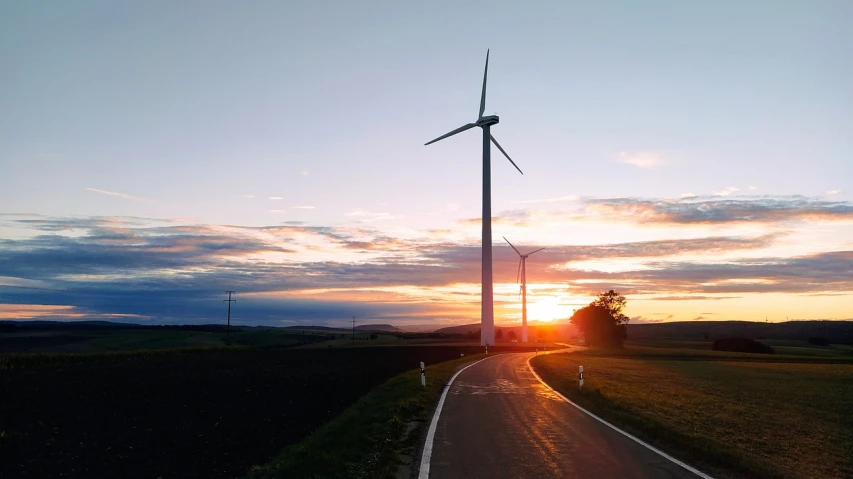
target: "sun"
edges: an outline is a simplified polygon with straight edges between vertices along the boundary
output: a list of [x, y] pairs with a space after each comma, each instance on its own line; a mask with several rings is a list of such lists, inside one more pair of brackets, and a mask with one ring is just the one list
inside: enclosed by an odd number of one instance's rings
[[572, 308], [564, 303], [564, 296], [569, 296], [561, 294], [559, 295], [543, 296], [539, 297], [533, 296], [528, 296], [527, 310], [528, 312], [528, 321], [551, 322], [570, 317], [572, 313]]

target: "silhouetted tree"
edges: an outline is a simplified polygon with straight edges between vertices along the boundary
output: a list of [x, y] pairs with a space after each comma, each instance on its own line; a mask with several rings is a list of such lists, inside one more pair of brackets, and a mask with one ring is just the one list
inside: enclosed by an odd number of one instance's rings
[[616, 324], [624, 324], [628, 323], [630, 318], [629, 318], [621, 312], [625, 307], [627, 303], [626, 298], [612, 289], [607, 292], [600, 293], [597, 299], [593, 301], [590, 305], [600, 306], [606, 309], [613, 318]]
[[371, 334], [370, 335], [370, 340], [376, 340], [378, 337], [378, 335], [374, 333], [373, 333]]
[[495, 334], [495, 338], [498, 339], [503, 339], [503, 332], [501, 329], [497, 329]]
[[512, 340], [516, 340], [517, 338], [517, 336], [515, 332], [511, 330], [508, 334], [508, 339]]
[[585, 307], [576, 311], [571, 318], [572, 324], [583, 333], [587, 345], [598, 347], [621, 347], [626, 336], [626, 324], [630, 319], [622, 313], [627, 301], [622, 295], [612, 290], [600, 294], [598, 298]]

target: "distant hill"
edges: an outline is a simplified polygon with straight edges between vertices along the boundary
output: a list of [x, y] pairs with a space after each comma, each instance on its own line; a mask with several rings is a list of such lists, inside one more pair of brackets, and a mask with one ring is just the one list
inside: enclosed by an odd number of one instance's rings
[[138, 327], [138, 325], [133, 324], [117, 323], [106, 321], [50, 321], [28, 320], [26, 321], [4, 321], [0, 322], [0, 330], [63, 330], [92, 329], [124, 329]]
[[342, 327], [332, 327], [312, 325], [303, 325], [301, 326], [287, 326], [279, 328], [273, 328], [276, 329], [287, 329], [308, 330], [318, 330], [327, 331], [347, 329]]
[[357, 325], [355, 328], [356, 331], [367, 332], [397, 332], [398, 328], [392, 325], [388, 324], [366, 324], [364, 325]]
[[435, 333], [446, 334], [467, 334], [470, 332], [480, 330], [480, 326], [479, 322], [474, 324], [470, 324], [457, 326], [446, 327], [438, 329], [434, 331]]
[[674, 322], [651, 324], [629, 324], [627, 328], [628, 339], [678, 338], [715, 339], [733, 337], [756, 339], [799, 340], [806, 341], [813, 337], [826, 339], [834, 344], [853, 344], [853, 321], [813, 320], [815, 321], [791, 321], [775, 323], [739, 321], [702, 321]]
[[[217, 332], [226, 330], [226, 326], [217, 324], [193, 325], [144, 325], [129, 323], [120, 323], [105, 321], [50, 321], [29, 320], [25, 321], [0, 321], [0, 332], [29, 331], [40, 331], [44, 330], [57, 331], [106, 330], [138, 330], [142, 329], [163, 330], [167, 329], [174, 330], [184, 330]], [[238, 328], [231, 326], [232, 331]]]

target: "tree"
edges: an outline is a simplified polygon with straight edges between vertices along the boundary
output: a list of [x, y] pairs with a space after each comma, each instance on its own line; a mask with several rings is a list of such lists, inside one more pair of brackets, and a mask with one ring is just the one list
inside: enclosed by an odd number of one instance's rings
[[516, 340], [517, 338], [515, 331], [510, 330], [508, 334], [508, 339], [512, 340]]
[[571, 319], [572, 324], [583, 333], [587, 345], [597, 347], [621, 347], [626, 335], [626, 324], [630, 319], [621, 312], [627, 302], [625, 297], [616, 292], [611, 290], [600, 294], [598, 298], [585, 307], [575, 311]]
[[497, 329], [495, 334], [495, 338], [498, 339], [503, 339], [503, 332], [501, 329]]
[[621, 312], [625, 308], [627, 301], [625, 297], [611, 289], [607, 292], [600, 293], [597, 299], [593, 301], [590, 305], [600, 306], [606, 309], [614, 319], [617, 324], [627, 324], [630, 318], [629, 318]]

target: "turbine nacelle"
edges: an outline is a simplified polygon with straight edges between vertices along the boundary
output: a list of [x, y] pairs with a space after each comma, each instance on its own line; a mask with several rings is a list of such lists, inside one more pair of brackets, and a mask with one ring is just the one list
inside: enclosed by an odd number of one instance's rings
[[499, 123], [499, 117], [496, 115], [492, 115], [479, 118], [475, 124], [481, 127], [486, 126], [490, 126]]

